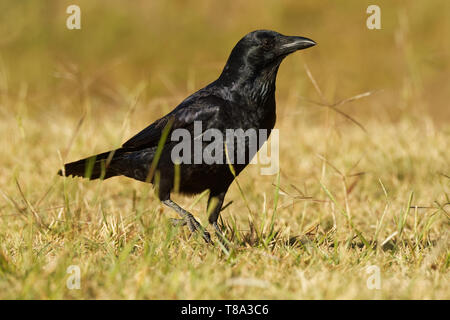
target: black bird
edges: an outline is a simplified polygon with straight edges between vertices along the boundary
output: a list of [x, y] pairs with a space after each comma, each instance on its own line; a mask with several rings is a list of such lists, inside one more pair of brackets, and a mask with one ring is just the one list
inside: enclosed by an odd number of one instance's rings
[[[178, 142], [170, 140], [171, 134], [177, 129], [185, 129], [192, 134], [194, 130], [194, 121], [201, 121], [203, 132], [210, 128], [218, 129], [224, 136], [226, 129], [253, 129], [257, 130], [266, 129], [269, 135], [275, 124], [276, 116], [275, 87], [276, 76], [281, 62], [290, 53], [316, 45], [314, 41], [307, 38], [295, 36], [286, 36], [271, 30], [258, 30], [246, 34], [234, 47], [222, 72], [218, 79], [187, 98], [168, 114], [153, 123], [123, 144], [121, 148], [63, 165], [65, 170], [59, 171], [60, 175], [86, 177], [90, 179], [104, 179], [121, 175], [157, 185], [157, 195], [163, 203], [176, 211], [183, 219], [173, 219], [176, 224], [187, 225], [192, 232], [200, 230], [206, 242], [210, 242], [210, 235], [195, 219], [192, 214], [183, 209], [170, 199], [171, 192], [175, 190], [185, 194], [196, 194], [209, 189], [208, 210], [209, 214], [209, 223], [213, 225], [217, 233], [221, 235], [217, 222], [227, 190], [235, 178], [248, 164], [255, 152], [246, 151], [246, 157], [243, 163], [233, 164], [234, 173], [228, 163], [194, 163], [194, 152], [187, 156], [191, 161], [186, 161], [176, 166], [171, 156], [172, 150]], [[245, 149], [249, 147], [248, 137], [244, 140], [236, 140], [235, 144], [245, 144]], [[223, 157], [229, 156], [223, 143], [220, 147]], [[265, 142], [259, 139], [257, 149]], [[238, 148], [234, 148], [232, 156], [236, 156]], [[208, 143], [202, 142], [202, 151]], [[193, 144], [196, 137], [192, 136], [191, 140]], [[179, 180], [175, 182], [178, 174]]]

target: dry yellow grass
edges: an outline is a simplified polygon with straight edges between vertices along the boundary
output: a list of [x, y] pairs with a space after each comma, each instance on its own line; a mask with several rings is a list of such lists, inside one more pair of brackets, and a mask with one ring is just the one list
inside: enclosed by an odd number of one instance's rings
[[[381, 0], [383, 30], [370, 31], [365, 28], [367, 2], [349, 1], [339, 6], [332, 1], [317, 4], [313, 1], [237, 1], [232, 5], [207, 1], [184, 2], [138, 1], [132, 6], [114, 0], [103, 6], [89, 1], [79, 1], [83, 14], [82, 31], [65, 30], [65, 8], [71, 1], [17, 3], [8, 0], [0, 5], [1, 11], [9, 14], [2, 21], [0, 49], [0, 147], [3, 151], [0, 163], [0, 298], [77, 299], [95, 298], [208, 299], [449, 299], [450, 126], [449, 97], [449, 44], [443, 40], [449, 36], [448, 0], [409, 4]], [[241, 35], [255, 28], [271, 28], [287, 34], [307, 35], [320, 44], [307, 52], [287, 58], [280, 69], [278, 80], [278, 118], [276, 126], [280, 131], [280, 176], [260, 176], [258, 166], [249, 166], [238, 178], [245, 200], [234, 183], [225, 201], [234, 201], [222, 212], [231, 244], [229, 252], [204, 244], [200, 237], [190, 237], [186, 230], [171, 227], [167, 219], [175, 215], [156, 200], [150, 186], [124, 178], [114, 178], [104, 182], [57, 178], [56, 173], [63, 160], [71, 160], [113, 148], [152, 121], [166, 113], [190, 93], [217, 77], [231, 47]], [[371, 95], [336, 107], [362, 124], [366, 131], [336, 111], [310, 101], [333, 103], [367, 91], [376, 91]], [[175, 198], [188, 208], [206, 225], [205, 198]], [[70, 264], [81, 268], [81, 289], [69, 290], [66, 284]], [[381, 288], [372, 290], [367, 287], [369, 265], [380, 267]], [[323, 94], [319, 94], [306, 73], [309, 68]]]

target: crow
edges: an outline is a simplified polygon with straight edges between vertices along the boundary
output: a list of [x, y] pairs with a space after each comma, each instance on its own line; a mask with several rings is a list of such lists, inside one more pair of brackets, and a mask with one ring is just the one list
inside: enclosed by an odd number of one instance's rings
[[[219, 161], [213, 162], [195, 161], [195, 152], [190, 152], [198, 137], [193, 136], [196, 123], [202, 124], [202, 135], [209, 129], [214, 129], [223, 134], [229, 129], [256, 130], [267, 130], [269, 135], [275, 124], [276, 118], [275, 83], [278, 70], [283, 58], [296, 51], [316, 45], [312, 39], [296, 36], [286, 36], [272, 30], [256, 30], [245, 35], [233, 48], [224, 68], [218, 79], [188, 97], [169, 113], [151, 124], [123, 144], [121, 148], [66, 164], [58, 173], [64, 176], [79, 176], [91, 179], [106, 179], [116, 176], [124, 176], [153, 184], [156, 188], [156, 193], [160, 201], [177, 212], [182, 219], [171, 219], [175, 225], [187, 225], [191, 232], [200, 231], [206, 243], [211, 241], [210, 235], [190, 213], [170, 199], [171, 192], [193, 195], [209, 190], [207, 209], [209, 216], [208, 220], [213, 226], [218, 236], [222, 234], [217, 222], [222, 208], [226, 192], [236, 177], [247, 165], [258, 150], [249, 151], [249, 138], [233, 140], [235, 149], [228, 149], [228, 144], [215, 145], [219, 157], [230, 160], [230, 156], [237, 158], [237, 152], [242, 145], [246, 151], [245, 160], [230, 165], [230, 161]], [[182, 152], [182, 158], [187, 160], [180, 163], [179, 158], [174, 159], [173, 152], [180, 140], [172, 139], [176, 131], [192, 134], [184, 143], [189, 147]], [[268, 139], [263, 137], [257, 141], [257, 149]], [[202, 140], [200, 153], [204, 151], [208, 143]]]

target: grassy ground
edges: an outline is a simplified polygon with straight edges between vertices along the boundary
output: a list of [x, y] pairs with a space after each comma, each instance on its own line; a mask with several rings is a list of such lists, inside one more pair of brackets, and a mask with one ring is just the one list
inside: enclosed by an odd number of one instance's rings
[[[107, 6], [79, 0], [83, 14], [82, 31], [65, 30], [65, 7], [71, 2], [57, 1], [19, 3], [4, 1], [0, 11], [8, 13], [2, 21], [0, 51], [0, 147], [3, 152], [0, 161], [0, 298], [79, 299], [93, 298], [242, 299], [449, 299], [450, 128], [449, 97], [449, 44], [442, 40], [449, 34], [448, 1], [421, 2], [403, 7], [402, 2], [381, 1], [383, 30], [369, 32], [365, 27], [367, 2], [349, 1], [339, 7], [333, 2], [264, 1], [262, 6], [245, 0], [232, 6], [200, 0], [194, 3], [137, 1], [134, 7], [112, 0]], [[232, 46], [244, 33], [257, 28], [271, 28], [287, 34], [307, 35], [320, 45], [285, 60], [278, 75], [278, 117], [276, 126], [280, 131], [280, 175], [262, 176], [257, 166], [248, 167], [230, 188], [222, 214], [230, 249], [205, 245], [200, 237], [191, 237], [186, 230], [172, 227], [167, 220], [176, 215], [156, 201], [151, 186], [120, 177], [101, 182], [57, 177], [56, 172], [63, 162], [114, 148], [146, 125], [172, 109], [185, 96], [216, 78]], [[192, 198], [174, 196], [207, 226], [205, 195]], [[68, 266], [79, 266], [81, 273], [80, 289], [67, 289]], [[380, 289], [373, 289], [366, 283], [373, 278], [373, 266], [380, 268]], [[364, 92], [372, 94], [331, 108], [326, 106]]]

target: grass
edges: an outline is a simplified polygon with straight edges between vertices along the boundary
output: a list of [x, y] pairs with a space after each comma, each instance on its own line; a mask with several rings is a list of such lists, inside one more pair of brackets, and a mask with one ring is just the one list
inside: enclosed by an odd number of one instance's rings
[[[295, 0], [276, 5], [267, 0], [255, 19], [249, 13], [253, 6], [244, 1], [220, 22], [208, 17], [225, 5], [198, 3], [198, 11], [180, 19], [176, 13], [186, 5], [157, 3], [149, 9], [144, 1], [122, 12], [123, 3], [112, 1], [108, 8], [81, 1], [85, 24], [79, 35], [58, 28], [59, 21], [64, 27], [64, 3], [48, 1], [47, 5], [56, 16], [45, 25], [42, 4], [2, 4], [11, 16], [23, 14], [22, 20], [16, 17], [19, 33], [0, 45], [0, 147], [3, 151], [0, 163], [0, 299], [444, 299], [450, 299], [449, 287], [450, 137], [446, 75], [450, 66], [444, 54], [449, 46], [440, 40], [449, 21], [442, 10], [431, 14], [433, 5], [424, 3], [404, 7], [381, 1], [384, 29], [377, 34], [357, 27], [359, 11], [365, 13], [365, 7], [340, 7], [332, 11], [307, 0], [301, 7]], [[276, 128], [280, 130], [280, 173], [273, 176], [262, 176], [257, 165], [249, 166], [236, 180], [226, 197], [222, 218], [229, 247], [205, 245], [201, 236], [190, 236], [186, 229], [172, 227], [168, 219], [176, 215], [157, 201], [150, 185], [120, 177], [101, 182], [57, 177], [61, 163], [114, 148], [153, 120], [171, 110], [182, 98], [216, 77], [235, 39], [255, 27], [269, 27], [294, 35], [297, 28], [320, 44], [310, 51], [287, 58], [280, 69], [277, 94], [278, 114]], [[174, 200], [192, 212], [206, 227], [206, 193], [190, 198], [175, 195]], [[67, 289], [68, 266], [79, 266], [81, 277], [80, 290]], [[368, 289], [369, 265], [380, 269], [381, 289]], [[340, 34], [335, 39], [329, 35], [333, 19], [339, 18], [353, 45]], [[109, 39], [110, 32], [119, 32], [132, 38]], [[162, 41], [169, 35], [180, 42], [179, 46]], [[204, 23], [212, 23], [212, 29], [198, 35]], [[41, 26], [33, 35], [26, 32], [32, 24]], [[92, 25], [95, 14], [103, 17], [101, 25]], [[174, 32], [172, 24], [186, 29], [182, 34]], [[419, 39], [426, 39], [428, 51], [421, 47]], [[14, 22], [5, 20], [3, 25], [11, 29]], [[297, 19], [305, 11], [311, 18]], [[147, 42], [138, 41], [145, 35], [151, 39]], [[126, 59], [115, 65], [122, 53]], [[243, 21], [236, 28], [231, 21]], [[155, 54], [154, 47], [166, 48]], [[336, 53], [330, 59], [331, 45]], [[148, 36], [142, 29], [150, 28]]]

